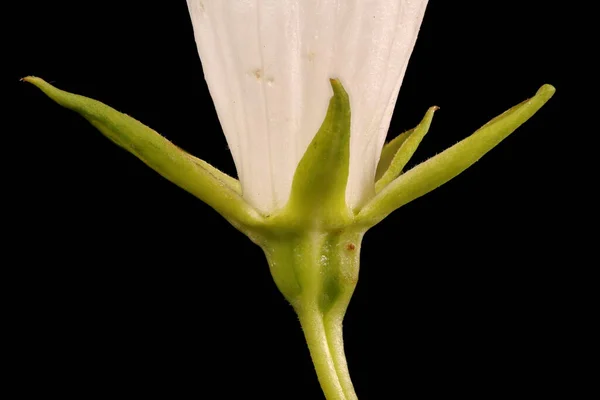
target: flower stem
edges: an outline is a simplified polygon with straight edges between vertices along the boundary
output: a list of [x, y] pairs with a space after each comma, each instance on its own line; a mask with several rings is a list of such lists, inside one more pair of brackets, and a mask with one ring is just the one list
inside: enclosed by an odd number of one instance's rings
[[331, 318], [325, 317], [324, 323], [330, 351], [332, 356], [339, 380], [347, 400], [358, 400], [350, 376], [344, 350], [342, 326], [342, 322], [341, 318]]
[[341, 324], [324, 316], [317, 307], [311, 307], [298, 312], [299, 317], [316, 371], [321, 386], [327, 400], [356, 400], [357, 398], [351, 382], [344, 352]]

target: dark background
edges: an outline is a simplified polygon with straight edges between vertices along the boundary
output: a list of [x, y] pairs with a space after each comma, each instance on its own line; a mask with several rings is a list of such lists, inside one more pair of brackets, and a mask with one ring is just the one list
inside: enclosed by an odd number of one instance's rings
[[[95, 98], [149, 125], [181, 147], [230, 174], [236, 173], [205, 84], [185, 1], [106, 1], [98, 2], [35, 2], [5, 15], [18, 28], [8, 40], [10, 76], [16, 92], [9, 118], [16, 118], [18, 130], [9, 136], [18, 143], [5, 151], [5, 160], [14, 160], [7, 175], [13, 205], [5, 210], [5, 228], [10, 225], [10, 240], [5, 243], [8, 276], [3, 282], [9, 324], [12, 378], [24, 395], [46, 393], [76, 399], [119, 394], [138, 397], [200, 398], [320, 399], [322, 395], [295, 315], [274, 286], [262, 252], [209, 207], [168, 182], [102, 136], [81, 117], [54, 104], [33, 87], [17, 80], [34, 74], [63, 89]], [[350, 370], [360, 399], [428, 398], [445, 394], [477, 399], [517, 393], [535, 397], [572, 391], [567, 360], [572, 346], [565, 338], [575, 317], [568, 305], [575, 284], [565, 275], [569, 265], [559, 259], [558, 222], [562, 217], [552, 176], [562, 121], [566, 84], [562, 66], [564, 8], [545, 1], [495, 1], [464, 2], [431, 0], [400, 94], [389, 138], [416, 125], [430, 105], [440, 106], [430, 131], [413, 159], [413, 165], [449, 147], [498, 114], [529, 97], [545, 82], [557, 86], [557, 94], [538, 114], [465, 173], [439, 189], [397, 211], [367, 234], [363, 243], [361, 278], [345, 321], [345, 339]]]

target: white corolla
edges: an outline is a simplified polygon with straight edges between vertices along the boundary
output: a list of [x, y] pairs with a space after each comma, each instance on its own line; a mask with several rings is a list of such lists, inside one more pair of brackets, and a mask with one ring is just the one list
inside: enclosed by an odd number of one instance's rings
[[339, 79], [349, 95], [351, 115], [350, 164], [345, 201], [354, 210], [374, 195], [375, 173], [399, 91], [427, 5], [426, 0], [187, 0], [204, 74], [238, 172], [244, 199], [264, 214], [284, 207], [288, 200], [296, 167], [323, 121], [332, 92], [329, 78]]

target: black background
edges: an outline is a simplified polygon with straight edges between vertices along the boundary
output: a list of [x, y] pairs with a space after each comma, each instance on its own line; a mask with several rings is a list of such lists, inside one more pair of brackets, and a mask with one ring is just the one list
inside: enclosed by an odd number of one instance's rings
[[[98, 2], [35, 2], [5, 15], [18, 29], [8, 39], [12, 82], [17, 93], [10, 116], [18, 120], [17, 144], [4, 153], [12, 162], [8, 179], [15, 205], [5, 210], [5, 227], [10, 225], [8, 276], [3, 282], [11, 340], [8, 344], [18, 357], [10, 358], [12, 376], [23, 394], [59, 394], [61, 398], [124, 397], [316, 399], [323, 398], [295, 315], [274, 286], [262, 252], [209, 207], [168, 182], [102, 136], [81, 117], [54, 104], [33, 87], [17, 79], [36, 74], [60, 88], [95, 98], [144, 122], [186, 150], [235, 176], [235, 170], [205, 84], [185, 1], [106, 1]], [[437, 190], [398, 210], [367, 234], [363, 243], [360, 281], [345, 321], [345, 339], [350, 370], [360, 399], [427, 398], [444, 394], [478, 399], [520, 393], [525, 396], [572, 393], [567, 361], [572, 346], [565, 338], [574, 317], [568, 305], [575, 285], [567, 276], [568, 263], [560, 261], [556, 226], [561, 217], [550, 171], [555, 167], [556, 144], [560, 137], [566, 80], [561, 64], [564, 50], [561, 7], [548, 2], [465, 1], [431, 1], [397, 104], [389, 137], [415, 126], [430, 105], [440, 106], [430, 131], [413, 159], [413, 165], [453, 145], [490, 119], [533, 94], [544, 82], [557, 86], [557, 94], [538, 114], [466, 172]]]

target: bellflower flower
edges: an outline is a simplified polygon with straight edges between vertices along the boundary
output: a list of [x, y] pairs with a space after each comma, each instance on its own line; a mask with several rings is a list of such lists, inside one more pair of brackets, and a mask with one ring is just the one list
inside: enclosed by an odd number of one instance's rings
[[209, 90], [235, 163], [239, 181], [181, 149], [140, 122], [93, 99], [61, 91], [36, 76], [24, 78], [62, 106], [78, 112], [112, 141], [133, 154], [155, 171], [210, 205], [233, 225], [263, 249], [276, 285], [298, 314], [323, 392], [328, 400], [356, 400], [343, 349], [342, 321], [358, 279], [360, 245], [365, 232], [399, 207], [431, 191], [465, 170], [533, 115], [552, 97], [555, 88], [544, 84], [535, 96], [506, 111], [454, 146], [405, 172], [404, 168], [429, 129], [436, 107], [429, 108], [419, 125], [384, 144], [397, 96], [424, 16], [427, 0], [187, 0], [196, 42]]

